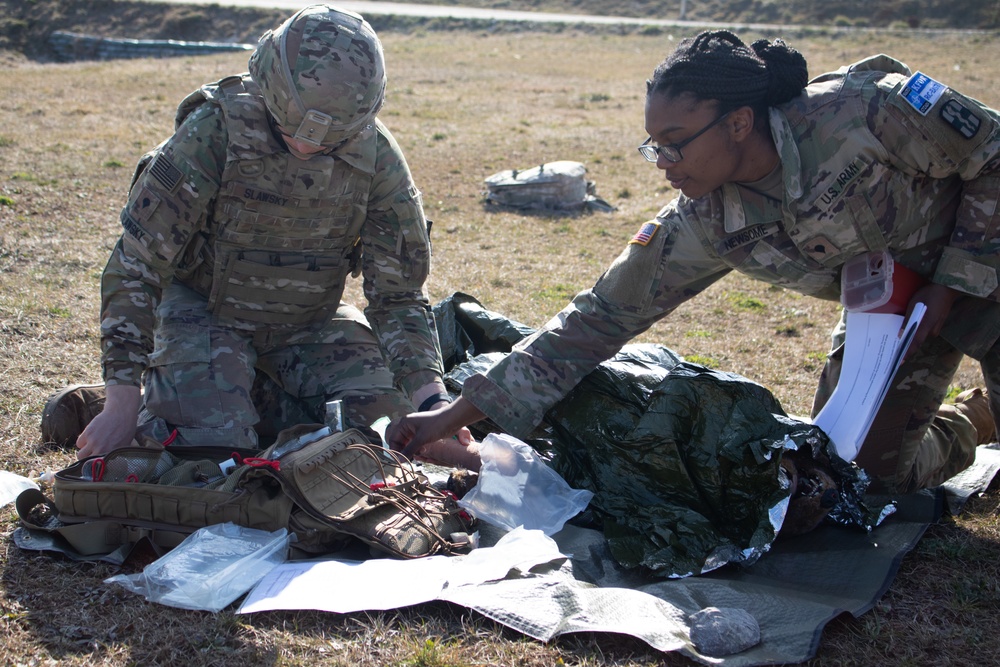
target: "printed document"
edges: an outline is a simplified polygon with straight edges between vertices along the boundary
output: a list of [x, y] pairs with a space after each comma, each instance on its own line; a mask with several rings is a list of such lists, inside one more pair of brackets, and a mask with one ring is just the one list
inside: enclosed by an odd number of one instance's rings
[[240, 614], [274, 610], [314, 610], [342, 613], [366, 610], [388, 610], [439, 599], [445, 589], [504, 579], [512, 569], [527, 571], [537, 565], [566, 559], [554, 541], [539, 530], [526, 530], [520, 527], [502, 536], [495, 546], [479, 548], [460, 556], [433, 556], [409, 560], [391, 559], [376, 559], [365, 561], [328, 560], [287, 562], [272, 569], [249, 594], [239, 610]]
[[847, 332], [842, 371], [837, 385], [829, 400], [813, 421], [829, 436], [838, 454], [847, 461], [853, 460], [859, 451], [907, 349], [926, 310], [925, 304], [917, 303], [901, 333], [904, 316], [884, 313], [847, 312]]

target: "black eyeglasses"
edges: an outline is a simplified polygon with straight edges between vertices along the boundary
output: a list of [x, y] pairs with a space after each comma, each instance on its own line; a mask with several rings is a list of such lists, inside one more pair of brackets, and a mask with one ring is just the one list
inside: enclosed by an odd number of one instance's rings
[[650, 136], [637, 148], [641, 155], [648, 161], [653, 163], [657, 162], [658, 156], [662, 155], [666, 161], [673, 163], [679, 162], [684, 158], [681, 149], [689, 144], [697, 138], [722, 121], [728, 116], [730, 112], [726, 112], [694, 134], [686, 139], [678, 143], [660, 146], [652, 144], [652, 139]]

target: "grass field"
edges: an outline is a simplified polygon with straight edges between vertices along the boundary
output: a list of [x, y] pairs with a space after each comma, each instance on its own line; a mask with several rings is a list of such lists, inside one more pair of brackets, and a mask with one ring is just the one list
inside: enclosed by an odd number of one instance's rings
[[[575, 293], [590, 286], [643, 222], [674, 196], [658, 171], [640, 158], [644, 81], [682, 34], [513, 33], [415, 31], [383, 34], [391, 83], [382, 117], [405, 150], [433, 224], [434, 270], [427, 286], [433, 302], [461, 290], [487, 306], [531, 326], [541, 325]], [[200, 84], [245, 69], [245, 54], [168, 60], [47, 65], [15, 60], [0, 78], [0, 469], [23, 474], [66, 466], [74, 454], [39, 446], [38, 421], [45, 396], [66, 384], [99, 380], [98, 281], [119, 229], [117, 218], [136, 159], [170, 133], [176, 102]], [[473, 665], [684, 665], [684, 658], [654, 652], [640, 642], [610, 635], [573, 635], [543, 646], [459, 607], [435, 603], [394, 612], [362, 614], [271, 613], [246, 617], [188, 612], [157, 606], [101, 582], [115, 570], [103, 564], [79, 564], [21, 552], [9, 539], [17, 517], [10, 507], [0, 511], [0, 663], [31, 665], [408, 665], [430, 667]], [[905, 562], [895, 583], [877, 608], [859, 619], [837, 619], [828, 627], [813, 665], [989, 665], [1000, 650], [1000, 607], [996, 566], [1000, 559], [999, 493], [992, 489], [959, 517], [934, 526]], [[838, 307], [730, 275], [644, 336], [706, 365], [743, 374], [769, 387], [790, 413], [807, 413]], [[785, 38], [805, 54], [815, 75], [881, 50], [994, 106], [1000, 106], [1000, 40], [989, 36], [944, 36], [788, 34]], [[529, 167], [559, 158], [583, 162], [600, 195], [617, 207], [615, 213], [528, 217], [484, 207], [482, 179], [501, 169]], [[956, 389], [980, 385], [978, 369], [967, 363], [955, 381]], [[357, 284], [349, 298], [362, 303]]]

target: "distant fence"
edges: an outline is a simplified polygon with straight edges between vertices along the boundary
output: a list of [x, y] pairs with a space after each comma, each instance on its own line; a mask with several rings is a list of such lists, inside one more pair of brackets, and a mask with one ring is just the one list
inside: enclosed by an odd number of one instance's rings
[[56, 57], [62, 61], [127, 59], [132, 58], [159, 58], [210, 54], [224, 52], [253, 50], [254, 45], [236, 43], [194, 42], [170, 40], [150, 40], [105, 38], [55, 30], [50, 36], [49, 43]]

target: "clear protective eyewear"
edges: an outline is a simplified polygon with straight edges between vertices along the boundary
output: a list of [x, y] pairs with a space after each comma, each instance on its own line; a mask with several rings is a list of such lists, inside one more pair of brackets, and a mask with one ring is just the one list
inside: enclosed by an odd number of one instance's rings
[[686, 139], [678, 143], [659, 146], [652, 143], [652, 137], [648, 137], [638, 148], [639, 153], [648, 161], [655, 163], [660, 155], [668, 162], [674, 163], [679, 162], [684, 158], [681, 149], [689, 144], [697, 138], [722, 121], [728, 116], [730, 112], [726, 112]]

